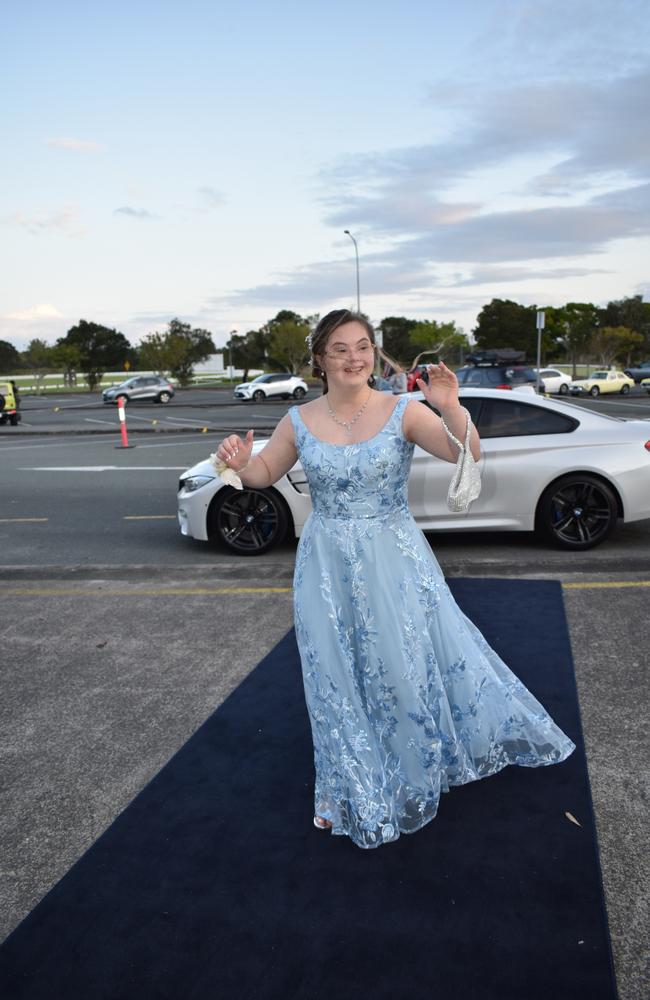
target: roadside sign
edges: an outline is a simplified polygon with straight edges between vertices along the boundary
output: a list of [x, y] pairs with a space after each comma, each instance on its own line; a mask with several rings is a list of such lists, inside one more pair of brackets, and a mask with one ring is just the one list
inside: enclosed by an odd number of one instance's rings
[[127, 372], [129, 371], [131, 366], [129, 361], [127, 359], [124, 363], [124, 368]]

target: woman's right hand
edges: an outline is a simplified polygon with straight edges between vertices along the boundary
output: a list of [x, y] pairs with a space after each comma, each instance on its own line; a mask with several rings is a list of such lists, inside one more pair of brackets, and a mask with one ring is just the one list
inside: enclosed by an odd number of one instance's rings
[[241, 471], [250, 461], [253, 448], [254, 430], [252, 429], [247, 432], [245, 439], [243, 440], [237, 435], [231, 435], [223, 439], [218, 446], [216, 451], [216, 455], [218, 459], [226, 463], [235, 472]]

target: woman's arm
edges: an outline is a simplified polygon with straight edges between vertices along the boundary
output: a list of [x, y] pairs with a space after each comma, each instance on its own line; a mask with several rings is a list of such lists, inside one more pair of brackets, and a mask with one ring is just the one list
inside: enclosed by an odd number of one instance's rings
[[290, 415], [286, 414], [279, 422], [265, 447], [252, 458], [254, 431], [249, 430], [244, 441], [238, 435], [230, 435], [221, 442], [216, 451], [217, 458], [227, 463], [228, 467], [238, 474], [244, 485], [262, 488], [266, 488], [279, 480], [297, 461], [298, 457]]

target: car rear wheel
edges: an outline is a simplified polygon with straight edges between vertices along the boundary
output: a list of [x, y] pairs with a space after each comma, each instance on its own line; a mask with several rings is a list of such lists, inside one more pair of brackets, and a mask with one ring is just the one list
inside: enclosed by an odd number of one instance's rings
[[595, 398], [599, 395], [600, 391], [598, 386], [592, 386], [589, 391], [590, 395]]
[[618, 513], [617, 499], [609, 485], [598, 478], [585, 473], [564, 476], [546, 489], [539, 502], [536, 521], [539, 532], [559, 547], [575, 550], [585, 550], [600, 544], [610, 535], [616, 524]]
[[264, 392], [258, 389], [253, 393], [252, 397], [253, 401], [258, 403], [264, 401], [266, 397]]
[[305, 395], [305, 388], [298, 386], [293, 392], [293, 398], [297, 400], [302, 399]]
[[629, 394], [630, 392], [630, 386], [626, 384], [621, 387], [620, 394], [625, 395]]
[[246, 487], [242, 490], [225, 488], [217, 493], [210, 507], [208, 515], [208, 533], [211, 541], [219, 541], [237, 555], [259, 555], [269, 550], [283, 539], [287, 530], [289, 519], [285, 502], [276, 490], [258, 490]]
[[564, 395], [568, 394], [568, 387], [567, 383], [562, 383], [560, 386], [559, 391], [560, 395]]
[[169, 402], [171, 398], [171, 393], [164, 391], [159, 393], [155, 401], [159, 403], [165, 404]]

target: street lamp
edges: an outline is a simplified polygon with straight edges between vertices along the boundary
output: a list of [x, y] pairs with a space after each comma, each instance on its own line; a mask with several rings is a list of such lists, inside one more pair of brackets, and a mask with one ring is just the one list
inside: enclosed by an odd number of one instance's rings
[[233, 379], [232, 354], [232, 340], [233, 336], [237, 334], [237, 329], [233, 329], [230, 331], [229, 346], [229, 380], [232, 385]]
[[356, 261], [356, 278], [357, 300], [357, 312], [360, 313], [360, 293], [359, 270], [359, 259], [357, 241], [350, 231], [346, 229], [344, 233], [350, 237], [354, 245]]

